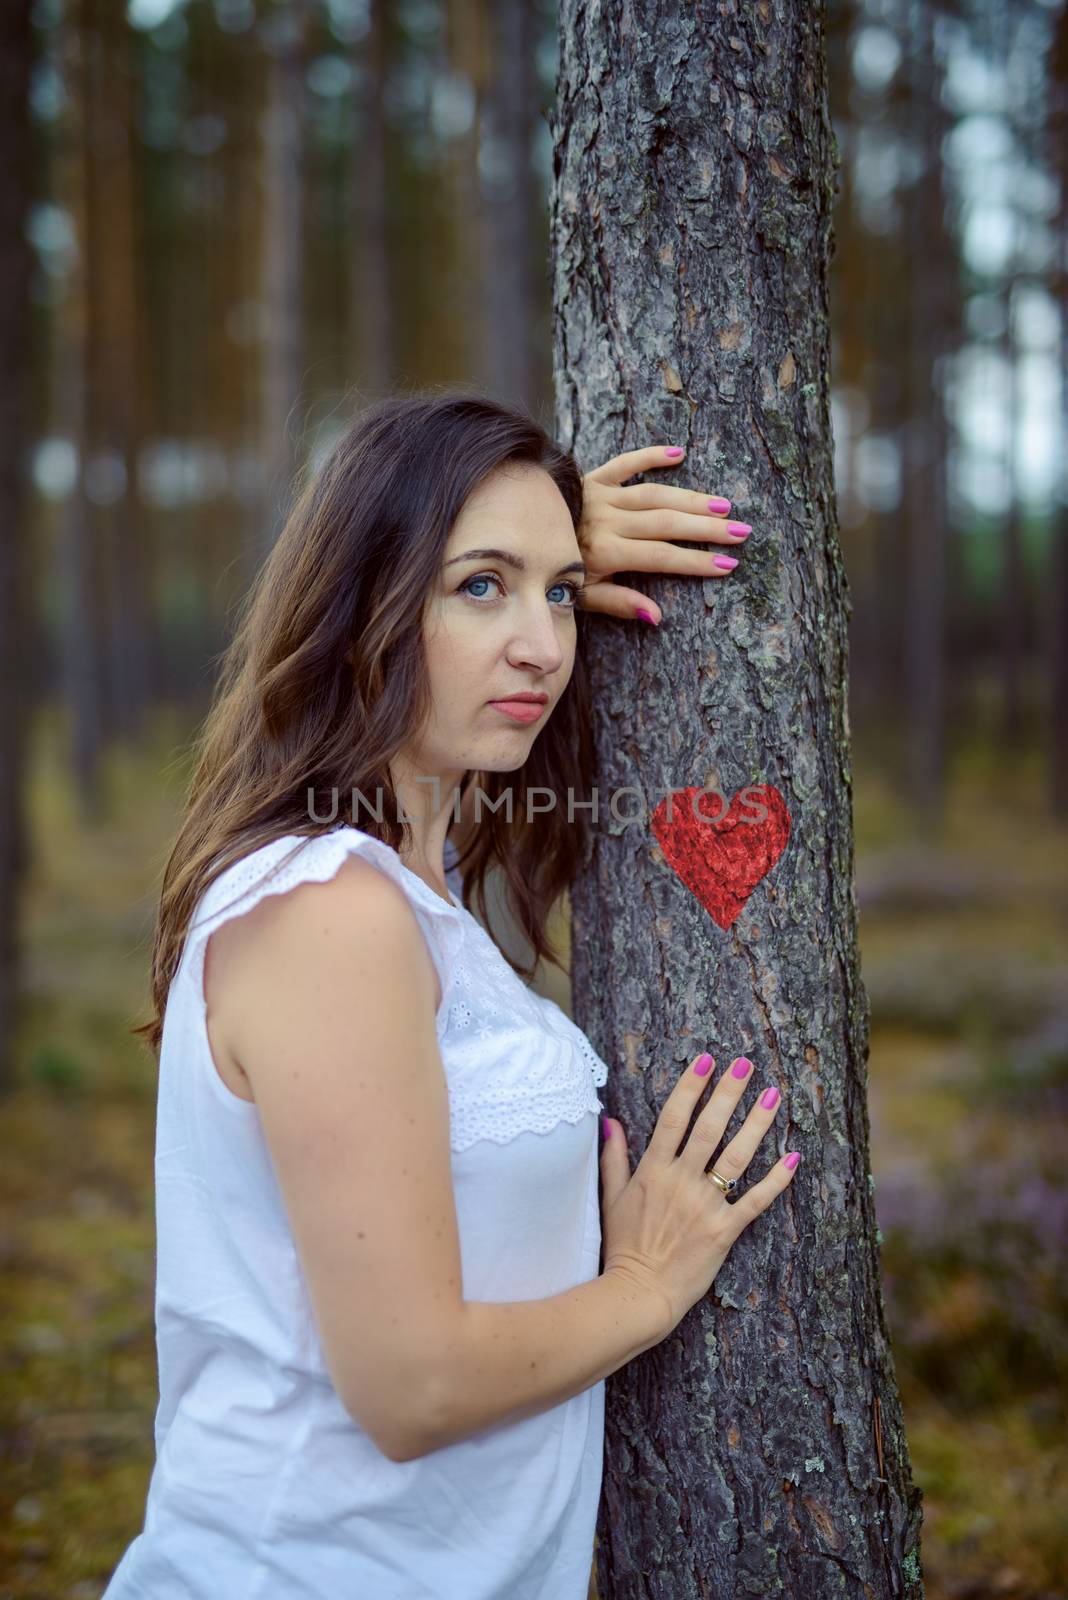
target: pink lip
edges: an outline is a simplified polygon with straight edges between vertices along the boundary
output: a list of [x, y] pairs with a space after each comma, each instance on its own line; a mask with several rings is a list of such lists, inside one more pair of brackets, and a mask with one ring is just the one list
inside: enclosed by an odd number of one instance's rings
[[540, 716], [545, 708], [545, 704], [519, 700], [501, 700], [488, 703], [503, 712], [516, 722], [527, 724], [532, 723]]

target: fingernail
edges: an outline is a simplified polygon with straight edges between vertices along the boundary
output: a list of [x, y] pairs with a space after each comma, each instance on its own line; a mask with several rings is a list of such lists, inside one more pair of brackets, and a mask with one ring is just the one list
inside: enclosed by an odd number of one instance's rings
[[789, 1169], [794, 1170], [800, 1159], [800, 1152], [795, 1151], [789, 1153], [784, 1159], [784, 1165]]
[[606, 1141], [611, 1136], [611, 1123], [607, 1117], [602, 1117], [603, 1137]]
[[645, 608], [639, 608], [636, 612], [636, 617], [645, 622], [659, 625], [654, 617]]
[[761, 1098], [760, 1103], [761, 1107], [765, 1109], [772, 1109], [777, 1103], [780, 1097], [778, 1089], [772, 1085], [765, 1092]]
[[717, 556], [713, 564], [720, 569], [729, 571], [737, 566], [738, 562], [737, 558], [733, 558], [728, 556]]
[[725, 515], [731, 508], [731, 502], [721, 497], [714, 497], [709, 499], [707, 503], [709, 511], [714, 514]]
[[752, 532], [751, 525], [738, 522], [729, 521], [727, 527], [727, 531], [732, 534], [741, 537], [746, 537]]
[[713, 1057], [707, 1052], [702, 1054], [694, 1064], [694, 1071], [697, 1075], [706, 1076], [713, 1065]]
[[666, 447], [665, 454], [672, 457], [678, 457], [684, 454], [684, 449], [681, 447]]
[[742, 1057], [735, 1062], [733, 1069], [733, 1076], [740, 1079], [745, 1078], [753, 1066], [751, 1062], [748, 1058]]

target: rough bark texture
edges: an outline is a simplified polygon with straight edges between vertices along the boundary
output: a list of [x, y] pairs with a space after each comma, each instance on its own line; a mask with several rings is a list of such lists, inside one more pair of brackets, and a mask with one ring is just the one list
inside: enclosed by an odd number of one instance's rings
[[[786, 1149], [803, 1151], [795, 1182], [739, 1239], [709, 1292], [664, 1342], [611, 1377], [597, 1577], [601, 1597], [920, 1596], [920, 1494], [913, 1486], [882, 1300], [866, 1099], [869, 1005], [859, 977], [846, 693], [848, 593], [837, 539], [829, 403], [828, 270], [836, 157], [827, 104], [821, 8], [804, 0], [658, 6], [651, 0], [603, 7], [562, 0], [552, 206], [557, 433], [586, 470], [618, 451], [657, 442], [687, 445], [689, 462], [659, 480], [727, 495], [754, 531], [727, 579], [637, 577], [664, 607], [662, 627], [584, 619], [594, 694], [600, 806], [589, 864], [572, 891], [574, 1012], [614, 1069], [605, 1093], [608, 1110], [623, 1121], [636, 1162], [667, 1093], [690, 1058], [707, 1046], [721, 1071], [737, 1053], [752, 1056], [758, 1073], [726, 1135], [730, 1139], [764, 1083], [777, 1083], [785, 1103], [743, 1181], [757, 1181]], [[777, 785], [793, 818], [788, 848], [727, 932], [719, 927], [663, 860], [647, 821], [615, 820], [607, 803], [614, 789], [636, 785], [652, 809], [662, 792], [704, 782], [730, 798], [747, 783]]]

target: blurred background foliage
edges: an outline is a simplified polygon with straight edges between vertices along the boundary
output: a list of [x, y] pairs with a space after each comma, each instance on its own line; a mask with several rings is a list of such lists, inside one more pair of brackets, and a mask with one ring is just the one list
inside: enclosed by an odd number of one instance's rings
[[[466, 382], [526, 403], [552, 429], [551, 317], [546, 260], [557, 20], [549, 0], [33, 0], [25, 35], [5, 31], [0, 50], [27, 50], [33, 185], [24, 229], [30, 257], [24, 534], [30, 580], [16, 693], [28, 719], [18, 778], [28, 830], [18, 949], [21, 1002], [3, 1100], [0, 1600], [94, 1600], [143, 1515], [156, 1393], [152, 1328], [154, 1064], [126, 1029], [143, 1019], [155, 893], [181, 808], [188, 738], [204, 712], [234, 605], [278, 528], [296, 471], [324, 451], [351, 409], [399, 385]], [[872, 1153], [887, 1299], [917, 1480], [925, 1490], [924, 1558], [929, 1596], [1052, 1598], [1068, 1588], [1064, 1136], [1067, 1093], [1068, 532], [1064, 468], [1068, 334], [1068, 15], [1059, 0], [830, 0], [826, 26], [832, 113], [841, 155], [833, 280], [833, 409], [841, 536], [851, 587], [851, 713], [863, 975], [872, 1001]], [[567, 988], [550, 969], [543, 984], [567, 1006]]]

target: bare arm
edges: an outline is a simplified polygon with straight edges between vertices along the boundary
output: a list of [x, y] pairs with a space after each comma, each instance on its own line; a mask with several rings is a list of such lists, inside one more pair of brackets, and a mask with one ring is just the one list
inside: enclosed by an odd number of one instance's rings
[[225, 992], [211, 997], [218, 1033], [248, 1076], [291, 1222], [331, 1376], [347, 1410], [392, 1460], [409, 1460], [507, 1417], [534, 1415], [587, 1388], [666, 1334], [665, 1306], [642, 1286], [612, 1273], [545, 1299], [511, 1303], [465, 1302], [451, 1169], [447, 1088], [435, 1028], [438, 988], [433, 963], [412, 909], [400, 888], [367, 861], [350, 858], [328, 884], [307, 884], [267, 900], [213, 934], [210, 949], [224, 943]]
[[442, 1354], [438, 1392], [420, 1420], [421, 1454], [466, 1437], [504, 1418], [516, 1421], [562, 1403], [601, 1380], [665, 1337], [670, 1330], [660, 1302], [612, 1271], [554, 1296], [523, 1302], [463, 1302], [452, 1340]]

